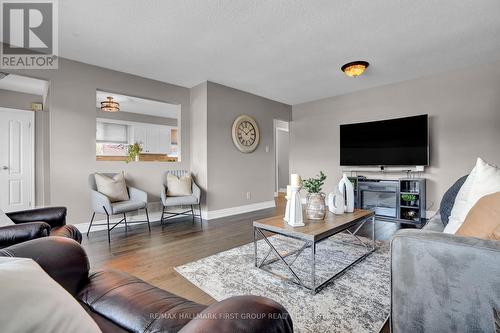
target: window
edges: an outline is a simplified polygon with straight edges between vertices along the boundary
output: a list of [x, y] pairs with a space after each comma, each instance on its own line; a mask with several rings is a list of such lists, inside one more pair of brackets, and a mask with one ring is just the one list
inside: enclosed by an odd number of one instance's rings
[[129, 126], [124, 124], [108, 123], [100, 121], [96, 123], [96, 155], [105, 156], [125, 156], [127, 153], [128, 140]]
[[97, 122], [96, 137], [96, 142], [101, 143], [111, 143], [128, 144], [128, 125], [124, 124], [111, 123], [101, 122]]
[[[181, 113], [181, 105], [129, 96], [100, 90], [96, 90], [96, 161], [126, 161], [130, 145], [136, 143], [140, 145], [141, 150], [138, 161], [159, 162], [178, 162], [181, 158], [181, 131], [180, 127]], [[101, 102], [108, 100], [111, 96], [119, 105], [119, 112], [107, 112], [101, 108]]]

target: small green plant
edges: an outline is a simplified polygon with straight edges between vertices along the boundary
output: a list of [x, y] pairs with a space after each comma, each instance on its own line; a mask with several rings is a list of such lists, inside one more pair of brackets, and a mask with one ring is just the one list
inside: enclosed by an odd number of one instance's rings
[[401, 197], [403, 201], [408, 202], [412, 202], [417, 200], [417, 199], [416, 195], [410, 194], [402, 194]]
[[303, 181], [303, 186], [308, 192], [309, 193], [320, 193], [325, 181], [327, 177], [326, 176], [321, 170], [319, 174], [316, 178], [310, 178]]
[[126, 163], [128, 163], [135, 160], [139, 156], [142, 151], [142, 148], [140, 144], [136, 142], [137, 143], [132, 144], [128, 146], [128, 150], [127, 154]]

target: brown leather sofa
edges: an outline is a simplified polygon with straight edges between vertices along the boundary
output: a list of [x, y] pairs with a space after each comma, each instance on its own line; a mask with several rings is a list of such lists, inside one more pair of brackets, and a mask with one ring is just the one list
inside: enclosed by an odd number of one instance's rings
[[6, 213], [7, 217], [15, 224], [2, 227], [0, 227], [0, 249], [9, 246], [33, 239], [49, 236], [59, 236], [69, 238], [81, 243], [82, 236], [79, 230], [75, 227], [71, 225], [66, 225], [66, 219], [67, 209], [64, 207], [51, 207], [47, 208], [43, 208]]
[[122, 272], [108, 270], [89, 273], [89, 261], [83, 248], [75, 241], [61, 237], [46, 237], [25, 242], [0, 250], [0, 256], [32, 258], [56, 281], [78, 300], [82, 306], [94, 320], [103, 332], [176, 332], [189, 333], [214, 332], [218, 333], [259, 332], [278, 333], [293, 332], [293, 325], [290, 315], [281, 305], [267, 298], [255, 296], [243, 296], [233, 297], [208, 306], [198, 304], [151, 285], [137, 278]]

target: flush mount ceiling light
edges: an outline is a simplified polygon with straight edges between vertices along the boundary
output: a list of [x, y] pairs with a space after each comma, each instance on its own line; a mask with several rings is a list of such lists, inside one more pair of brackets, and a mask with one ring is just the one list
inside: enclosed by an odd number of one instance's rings
[[101, 103], [101, 110], [107, 112], [116, 112], [120, 111], [120, 106], [118, 102], [113, 101], [113, 97], [107, 97], [107, 100], [102, 102]]
[[341, 67], [341, 69], [347, 76], [352, 77], [357, 77], [364, 73], [364, 72], [369, 65], [369, 63], [365, 61], [355, 61], [346, 64]]

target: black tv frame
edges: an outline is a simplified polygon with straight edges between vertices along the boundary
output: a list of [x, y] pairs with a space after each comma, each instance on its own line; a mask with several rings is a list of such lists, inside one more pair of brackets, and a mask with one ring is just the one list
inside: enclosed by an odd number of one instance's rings
[[[428, 166], [430, 162], [430, 155], [429, 120], [429, 114], [421, 114], [419, 115], [411, 116], [395, 118], [385, 119], [373, 121], [356, 123], [342, 124], [339, 127], [339, 156], [340, 166], [351, 167], [359, 166], [364, 167], [375, 167], [373, 166], [381, 167], [382, 171], [384, 166], [393, 167], [416, 166]], [[427, 134], [426, 141], [427, 145], [426, 150], [426, 163], [420, 164], [394, 164], [396, 163], [376, 164], [366, 163], [352, 164], [343, 162], [342, 153], [342, 140], [341, 129], [343, 126], [360, 125], [376, 124], [377, 123], [395, 121], [405, 120], [406, 119], [411, 120], [411, 118], [420, 118], [422, 117], [426, 117], [426, 126]]]

